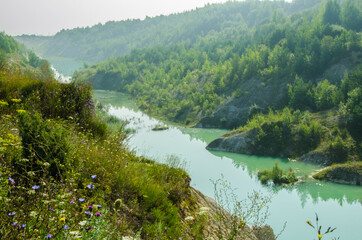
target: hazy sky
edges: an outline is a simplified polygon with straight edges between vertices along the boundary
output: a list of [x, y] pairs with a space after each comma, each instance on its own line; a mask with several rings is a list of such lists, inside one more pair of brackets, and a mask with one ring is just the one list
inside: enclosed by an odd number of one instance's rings
[[199, 7], [203, 7], [206, 3], [216, 3], [225, 2], [228, 0], [0, 0], [0, 31], [4, 31], [7, 35], [35, 34], [40, 35], [52, 35], [63, 29], [68, 29], [78, 27], [91, 26], [100, 23], [104, 23], [111, 20], [121, 20], [138, 18], [143, 19], [147, 16], [151, 17], [161, 15], [167, 15], [171, 13], [181, 12]]

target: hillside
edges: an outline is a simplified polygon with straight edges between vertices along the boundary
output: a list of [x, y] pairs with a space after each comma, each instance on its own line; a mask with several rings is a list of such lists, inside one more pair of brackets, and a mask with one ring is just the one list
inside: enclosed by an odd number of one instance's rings
[[[88, 67], [74, 74], [74, 78], [91, 82], [97, 89], [117, 89], [131, 94], [135, 97], [140, 108], [149, 113], [170, 120], [191, 126], [206, 127], [239, 128], [252, 132], [246, 134], [254, 139], [250, 141], [256, 151], [246, 145], [247, 153], [298, 158], [304, 161], [319, 163], [311, 158], [324, 158], [329, 164], [337, 162], [358, 161], [361, 157], [361, 109], [359, 101], [361, 93], [362, 38], [360, 25], [354, 23], [362, 21], [360, 13], [361, 5], [359, 1], [345, 1], [341, 4], [334, 0], [330, 0], [323, 4], [288, 16], [275, 11], [268, 21], [252, 28], [244, 28], [244, 34], [228, 35], [231, 29], [213, 36], [209, 35], [192, 44], [181, 43], [132, 51], [129, 55], [111, 59]], [[316, 125], [298, 120], [294, 123], [287, 117], [286, 122], [272, 121], [274, 114], [278, 115], [283, 108], [290, 112], [291, 116], [306, 111], [319, 118]], [[333, 124], [329, 124], [329, 117], [322, 111], [329, 111], [329, 115], [338, 114]], [[314, 143], [309, 138], [315, 134], [319, 135]], [[298, 147], [300, 141], [307, 144], [307, 148]], [[229, 152], [229, 148], [215, 147]], [[262, 131], [255, 134], [253, 127]], [[274, 142], [276, 146], [269, 146], [268, 142]], [[307, 118], [302, 114], [298, 118]]]
[[92, 27], [63, 30], [51, 37], [29, 36], [25, 35], [16, 37], [16, 39], [46, 58], [53, 57], [60, 57], [81, 60], [88, 62], [97, 62], [112, 57], [122, 56], [128, 54], [134, 49], [141, 49], [159, 46], [164, 46], [181, 43], [188, 45], [192, 45], [205, 37], [217, 37], [227, 34], [233, 38], [244, 34], [245, 30], [255, 28], [270, 21], [274, 11], [280, 15], [290, 15], [294, 13], [313, 6], [322, 1], [308, 0], [297, 0], [295, 4], [292, 4], [281, 1], [270, 2], [268, 1], [260, 2], [253, 0], [249, 0], [244, 2], [228, 2], [225, 4], [218, 4], [206, 5], [205, 7], [179, 14], [175, 14], [168, 16], [161, 16], [153, 18], [147, 18], [144, 20], [129, 20], [117, 22], [108, 22], [104, 24], [99, 24]]
[[[213, 237], [228, 237], [233, 230], [233, 226], [216, 220], [217, 216], [244, 224], [235, 239], [245, 239], [256, 240], [263, 235], [274, 236], [270, 228], [252, 229], [225, 211], [213, 200], [189, 186], [190, 178], [184, 170], [171, 167], [137, 156], [127, 148], [126, 134], [120, 122], [111, 121], [104, 112], [97, 112], [92, 97], [92, 89], [88, 84], [80, 82], [60, 83], [55, 80], [52, 75], [43, 75], [51, 72], [49, 67], [45, 70], [46, 61], [41, 60], [40, 70], [32, 67], [28, 60], [28, 51], [4, 33], [0, 39], [0, 44], [3, 58], [0, 73], [0, 218], [2, 224], [0, 228], [1, 239], [26, 239], [45, 238], [68, 239], [80, 238], [85, 239], [121, 239], [134, 237], [140, 239], [175, 239], [180, 237], [202, 239], [206, 236]], [[20, 65], [14, 59], [14, 55], [22, 60]], [[113, 122], [112, 128], [105, 123]], [[116, 126], [117, 131], [111, 130]]]

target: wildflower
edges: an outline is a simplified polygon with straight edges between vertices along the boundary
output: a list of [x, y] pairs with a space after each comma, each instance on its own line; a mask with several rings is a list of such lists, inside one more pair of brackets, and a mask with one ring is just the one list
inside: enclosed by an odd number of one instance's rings
[[20, 109], [15, 111], [19, 112], [17, 113], [25, 113], [27, 111], [25, 110]]
[[45, 238], [52, 238], [52, 235], [51, 234], [47, 234]]
[[39, 189], [41, 187], [37, 185], [35, 185], [31, 188], [34, 190]]
[[82, 198], [77, 199], [81, 202], [82, 202], [86, 199]]
[[99, 217], [101, 216], [101, 213], [96, 213], [95, 215]]
[[16, 226], [17, 224], [17, 222], [13, 222], [13, 224], [11, 225]]
[[322, 237], [322, 235], [320, 234], [318, 234], [318, 239], [321, 239]]
[[91, 178], [94, 179], [98, 176], [96, 175], [92, 175]]
[[95, 205], [99, 208], [103, 207], [100, 205], [99, 205]]
[[86, 221], [83, 221], [79, 222], [79, 225], [83, 226], [88, 222]]
[[16, 102], [21, 102], [21, 99], [11, 99], [11, 101]]
[[74, 204], [74, 200], [70, 200], [72, 201], [69, 203]]
[[190, 221], [194, 220], [194, 217], [190, 216], [189, 216], [185, 218], [185, 221]]
[[68, 227], [70, 226], [66, 225], [64, 226], [64, 230], [66, 230], [70, 228]]
[[65, 222], [65, 218], [60, 218], [61, 223], [62, 222]]
[[22, 224], [21, 227], [24, 228], [26, 227], [26, 224]]
[[87, 229], [87, 230], [91, 230], [92, 228], [90, 225]]
[[85, 211], [85, 214], [90, 216], [92, 214], [88, 211]]
[[15, 212], [10, 212], [12, 213], [8, 213], [8, 216], [13, 216], [17, 213]]
[[12, 183], [14, 184], [15, 183], [14, 179], [13, 179], [9, 177], [8, 180]]
[[8, 103], [4, 101], [0, 101], [0, 105], [1, 105], [5, 106], [8, 105]]
[[94, 185], [93, 184], [89, 184], [88, 183], [87, 188], [92, 189], [94, 188]]
[[91, 205], [87, 207], [91, 210], [93, 209], [93, 206], [92, 207]]

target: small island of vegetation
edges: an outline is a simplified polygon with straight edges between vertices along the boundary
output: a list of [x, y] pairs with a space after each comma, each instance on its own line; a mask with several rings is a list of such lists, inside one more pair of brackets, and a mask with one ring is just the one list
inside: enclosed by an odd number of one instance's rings
[[275, 163], [274, 168], [273, 166], [272, 170], [267, 169], [261, 170], [258, 173], [258, 177], [260, 181], [264, 184], [269, 183], [267, 182], [272, 182], [277, 185], [288, 184], [292, 184], [298, 181], [298, 179], [295, 175], [292, 169], [291, 170], [290, 168], [288, 172], [286, 172], [279, 167], [277, 163]]

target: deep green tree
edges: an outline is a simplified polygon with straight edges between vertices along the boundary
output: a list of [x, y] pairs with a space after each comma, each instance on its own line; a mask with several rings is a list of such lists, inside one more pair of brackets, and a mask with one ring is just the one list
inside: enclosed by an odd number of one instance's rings
[[357, 31], [361, 31], [362, 25], [362, 17], [361, 10], [358, 4], [357, 3], [356, 5], [354, 0], [347, 0], [344, 4], [342, 10], [342, 19], [343, 25], [345, 28]]
[[341, 8], [337, 0], [328, 0], [325, 6], [324, 13], [323, 12], [322, 20], [324, 24], [340, 24], [341, 22], [340, 16], [341, 14]]

